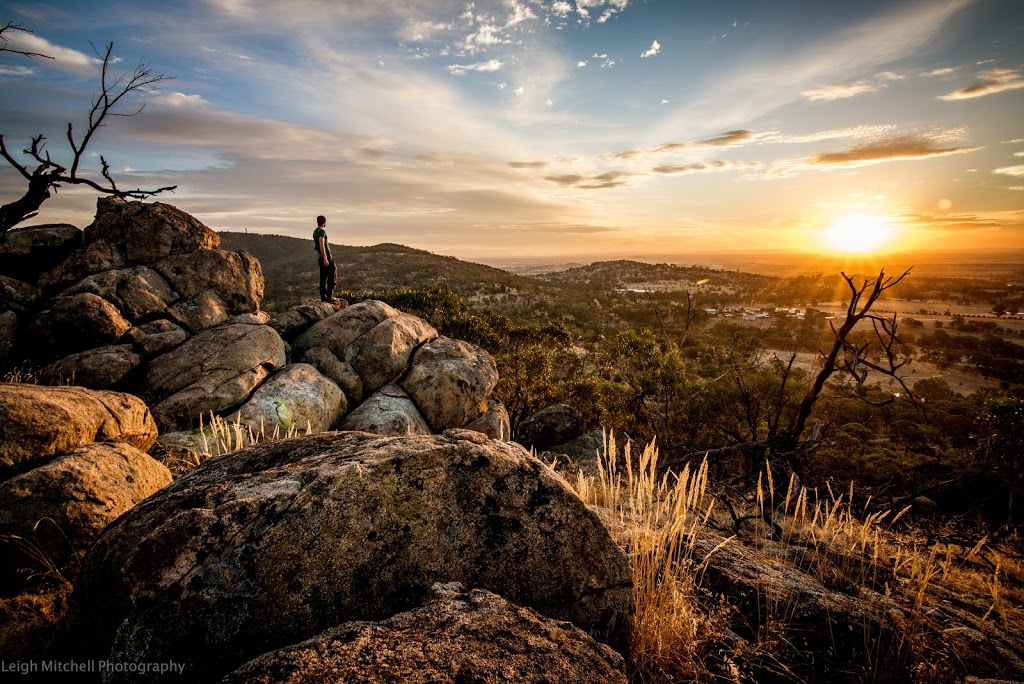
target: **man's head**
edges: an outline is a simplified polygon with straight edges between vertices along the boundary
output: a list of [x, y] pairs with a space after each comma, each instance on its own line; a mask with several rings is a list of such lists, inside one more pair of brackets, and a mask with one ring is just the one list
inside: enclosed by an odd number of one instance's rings
[[317, 219], [317, 224], [320, 228], [321, 227], [325, 226], [326, 222], [326, 217], [322, 215], [318, 215], [316, 221]]

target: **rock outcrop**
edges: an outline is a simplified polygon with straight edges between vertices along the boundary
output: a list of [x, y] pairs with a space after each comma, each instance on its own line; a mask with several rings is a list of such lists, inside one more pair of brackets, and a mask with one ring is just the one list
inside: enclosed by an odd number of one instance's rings
[[578, 437], [584, 433], [585, 421], [576, 409], [564, 404], [556, 404], [543, 409], [532, 415], [518, 425], [516, 435], [516, 441], [528, 448], [533, 447], [539, 451], [549, 447], [567, 442]]
[[128, 661], [176, 661], [186, 663], [187, 678], [213, 680], [261, 654], [314, 636], [322, 631], [355, 620], [381, 620], [424, 604], [433, 583], [457, 581], [469, 587], [483, 588], [552, 619], [568, 621], [606, 643], [623, 647], [632, 612], [632, 585], [627, 561], [595, 514], [589, 511], [561, 479], [514, 444], [498, 443], [472, 431], [451, 431], [442, 436], [382, 437], [364, 433], [328, 433], [264, 445], [205, 462], [117, 520], [90, 549], [76, 593], [87, 649], [93, 656]]
[[0, 382], [0, 548], [0, 582], [6, 594], [22, 586], [33, 575], [75, 577], [81, 555], [111, 521], [172, 480], [168, 469], [146, 454], [158, 435], [152, 416], [141, 399], [125, 394], [74, 387], [51, 387]]
[[[147, 400], [162, 432], [184, 434], [215, 417], [236, 420], [258, 433], [292, 429], [320, 431], [335, 427], [346, 414], [370, 399], [346, 429], [367, 429], [389, 434], [425, 434], [469, 425], [499, 439], [508, 439], [507, 415], [491, 396], [498, 375], [493, 361], [485, 351], [463, 342], [440, 337], [428, 323], [377, 301], [366, 301], [340, 311], [325, 303], [301, 305], [273, 319], [259, 310], [265, 286], [259, 262], [249, 253], [220, 251], [219, 237], [199, 221], [169, 205], [100, 198], [95, 221], [82, 231], [63, 225], [14, 230], [7, 254], [0, 247], [0, 366], [11, 368], [25, 361], [41, 370], [40, 380], [128, 392]], [[17, 270], [18, 279], [4, 274], [2, 266], [18, 263], [18, 255], [46, 252], [33, 271]], [[300, 378], [289, 380], [297, 371], [280, 372], [292, 361], [303, 365]], [[261, 384], [275, 377], [274, 385], [260, 392]]]
[[35, 284], [41, 272], [49, 271], [68, 258], [73, 251], [82, 246], [82, 230], [70, 224], [46, 224], [8, 230], [0, 244], [0, 274], [33, 284]]
[[223, 415], [240, 407], [273, 371], [284, 366], [287, 359], [285, 344], [273, 329], [264, 324], [240, 322], [221, 325], [200, 332], [177, 347], [153, 360], [146, 371], [145, 395], [151, 402], [158, 425], [165, 430], [183, 429], [197, 424], [200, 417], [212, 413]]
[[[0, 535], [14, 535], [32, 545], [45, 556], [47, 562], [67, 576], [73, 576], [80, 556], [107, 525], [148, 496], [171, 482], [171, 475], [167, 468], [144, 452], [124, 442], [96, 442], [64, 452], [52, 460], [29, 471], [0, 482]], [[23, 557], [18, 548], [4, 554], [4, 570], [12, 572], [24, 567], [32, 567], [32, 558]]]
[[626, 684], [621, 656], [572, 625], [548, 619], [532, 610], [515, 605], [484, 589], [466, 591], [458, 583], [434, 585], [431, 600], [422, 607], [378, 622], [350, 622], [331, 629], [301, 643], [276, 650], [247, 663], [220, 681], [224, 684], [270, 684], [278, 682], [363, 682], [367, 684], [457, 684], [463, 682], [557, 682], [561, 684]]
[[24, 384], [0, 383], [0, 475], [16, 473], [40, 465], [58, 454], [98, 441], [122, 441], [143, 451], [148, 450], [157, 438], [157, 427], [147, 406], [138, 398], [122, 393], [90, 390], [79, 387], [49, 387]]

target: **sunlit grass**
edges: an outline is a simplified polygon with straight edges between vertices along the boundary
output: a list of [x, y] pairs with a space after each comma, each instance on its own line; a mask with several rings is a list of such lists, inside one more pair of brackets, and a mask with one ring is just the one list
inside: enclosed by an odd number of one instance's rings
[[[896, 511], [872, 506], [871, 500], [854, 506], [854, 489], [837, 494], [827, 487], [822, 496], [791, 478], [783, 494], [767, 468], [748, 499], [734, 503], [731, 511], [711, 496], [707, 464], [675, 474], [658, 475], [658, 450], [651, 443], [638, 458], [626, 444], [620, 452], [611, 436], [598, 460], [598, 477], [579, 474], [573, 485], [583, 500], [601, 511], [614, 538], [627, 554], [633, 573], [636, 616], [632, 628], [629, 667], [633, 682], [710, 681], [737, 668], [727, 657], [709, 668], [713, 650], [721, 654], [722, 638], [738, 621], [757, 626], [743, 657], [757, 660], [762, 670], [796, 680], [803, 676], [789, 659], [795, 654], [813, 660], [813, 654], [800, 653], [792, 637], [801, 601], [811, 600], [794, 586], [811, 586], [781, 580], [783, 573], [806, 574], [828, 590], [846, 594], [868, 607], [888, 600], [893, 608], [878, 614], [891, 634], [877, 642], [858, 645], [863, 661], [848, 666], [874, 681], [950, 682], [958, 655], [946, 643], [947, 619], [936, 609], [954, 597], [968, 609], [964, 625], [993, 635], [1010, 634], [1022, 621], [1022, 568], [1019, 559], [990, 547], [987, 538], [965, 547], [925, 538], [906, 522], [909, 508]], [[717, 552], [730, 545], [741, 545], [750, 558], [765, 565], [755, 615], [739, 615], [735, 607], [716, 600], [704, 585], [704, 574]], [[742, 534], [728, 538], [712, 530], [743, 518]], [[720, 540], [708, 554], [709, 540]]]

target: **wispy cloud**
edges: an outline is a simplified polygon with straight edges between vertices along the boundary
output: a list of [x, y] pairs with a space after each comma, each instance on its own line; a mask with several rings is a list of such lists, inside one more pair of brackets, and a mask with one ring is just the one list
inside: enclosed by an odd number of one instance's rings
[[841, 151], [820, 153], [808, 158], [809, 163], [819, 166], [859, 167], [894, 161], [912, 160], [972, 152], [983, 148], [975, 146], [947, 146], [951, 136], [949, 131], [935, 134], [902, 134], [879, 139]]
[[1024, 177], [1024, 165], [1017, 165], [1019, 166], [1002, 167], [993, 170], [993, 173], [998, 174], [1011, 176], [1020, 178]]
[[537, 169], [549, 167], [549, 162], [543, 161], [521, 162], [512, 161], [514, 162], [508, 162], [508, 166], [512, 168], [523, 169]]
[[797, 159], [784, 159], [773, 162], [763, 173], [764, 178], [782, 178], [831, 169], [850, 169], [897, 161], [923, 160], [932, 158], [973, 152], [985, 148], [981, 146], [967, 146], [954, 144], [966, 136], [966, 129], [959, 128], [924, 132], [904, 132], [873, 137], [866, 142], [842, 150], [818, 153]]
[[697, 145], [718, 147], [738, 145], [754, 139], [756, 135], [753, 131], [741, 129], [728, 131], [716, 137], [700, 141], [696, 143]]
[[790, 143], [795, 144], [810, 143], [838, 139], [860, 139], [880, 136], [896, 128], [893, 124], [881, 125], [875, 125], [863, 124], [855, 126], [819, 131], [807, 134], [767, 134], [764, 139], [767, 142]]
[[149, 101], [157, 105], [161, 105], [174, 108], [195, 107], [208, 106], [209, 102], [199, 95], [190, 95], [178, 92], [160, 92], [150, 97]]
[[878, 85], [863, 80], [850, 83], [829, 84], [802, 91], [802, 95], [813, 101], [829, 101], [848, 98], [864, 93], [875, 92], [878, 90]]
[[918, 230], [947, 231], [963, 231], [1005, 229], [1021, 229], [1024, 225], [1024, 212], [994, 212], [978, 214], [966, 213], [946, 213], [938, 214], [927, 212], [907, 210], [900, 213], [895, 217], [895, 221], [905, 227]]
[[450, 73], [456, 75], [463, 75], [469, 72], [492, 72], [499, 71], [504, 65], [503, 61], [496, 59], [491, 59], [486, 61], [463, 65], [457, 64], [447, 65], [446, 70]]
[[650, 48], [649, 48], [640, 55], [641, 58], [646, 58], [651, 57], [657, 55], [660, 51], [661, 47], [660, 43], [656, 40], [654, 40]]
[[1006, 91], [1024, 88], [1024, 77], [1018, 69], [997, 68], [985, 71], [980, 74], [977, 82], [967, 87], [942, 96], [937, 96], [939, 100], [952, 101], [977, 98]]
[[96, 56], [91, 56], [79, 51], [57, 45], [35, 34], [18, 31], [14, 31], [9, 36], [5, 35], [9, 49], [14, 50], [42, 54], [52, 58], [52, 60], [45, 60], [46, 64], [67, 71], [84, 74], [94, 73], [101, 62]]
[[953, 73], [958, 70], [959, 67], [943, 67], [924, 72], [919, 75], [926, 77], [934, 77], [946, 75]]
[[601, 159], [608, 161], [613, 160], [628, 160], [637, 158], [678, 152], [687, 149], [705, 147], [729, 147], [741, 145], [756, 139], [758, 135], [753, 131], [741, 129], [725, 132], [712, 138], [696, 141], [672, 142], [664, 143], [652, 148], [627, 150], [599, 155]]
[[580, 189], [604, 189], [618, 187], [628, 184], [626, 179], [636, 174], [630, 172], [614, 171], [595, 175], [569, 174], [557, 174], [544, 176], [545, 179], [565, 187], [574, 187]]
[[673, 174], [677, 175], [698, 173], [721, 172], [735, 170], [746, 170], [762, 168], [763, 164], [760, 162], [731, 162], [718, 160], [706, 163], [702, 162], [687, 164], [669, 164], [657, 166], [651, 169], [653, 172], [661, 174]]
[[37, 72], [33, 68], [24, 66], [10, 66], [0, 65], [0, 75], [7, 76], [24, 77], [33, 75]]

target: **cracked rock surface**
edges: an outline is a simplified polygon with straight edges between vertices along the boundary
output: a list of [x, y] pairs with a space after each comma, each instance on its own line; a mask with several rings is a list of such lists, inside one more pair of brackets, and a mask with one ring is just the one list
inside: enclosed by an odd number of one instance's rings
[[433, 598], [421, 608], [397, 615], [380, 622], [350, 622], [320, 634], [304, 642], [263, 655], [240, 668], [221, 681], [225, 684], [267, 684], [285, 681], [295, 684], [354, 681], [370, 684], [454, 684], [464, 682], [549, 682], [553, 684], [626, 684], [621, 656], [572, 625], [547, 619], [532, 610], [515, 605], [484, 589], [465, 590], [457, 582], [432, 587]]
[[255, 657], [353, 620], [381, 620], [424, 604], [434, 583], [455, 581], [492, 592], [553, 619], [570, 622], [602, 641], [621, 647], [632, 617], [632, 588], [628, 562], [603, 525], [560, 478], [516, 444], [495, 442], [476, 432], [452, 429], [441, 436], [385, 437], [356, 432], [322, 434], [267, 444], [208, 461], [118, 518], [89, 550], [76, 591], [84, 656], [136, 662], [184, 661], [186, 679], [213, 681]]

